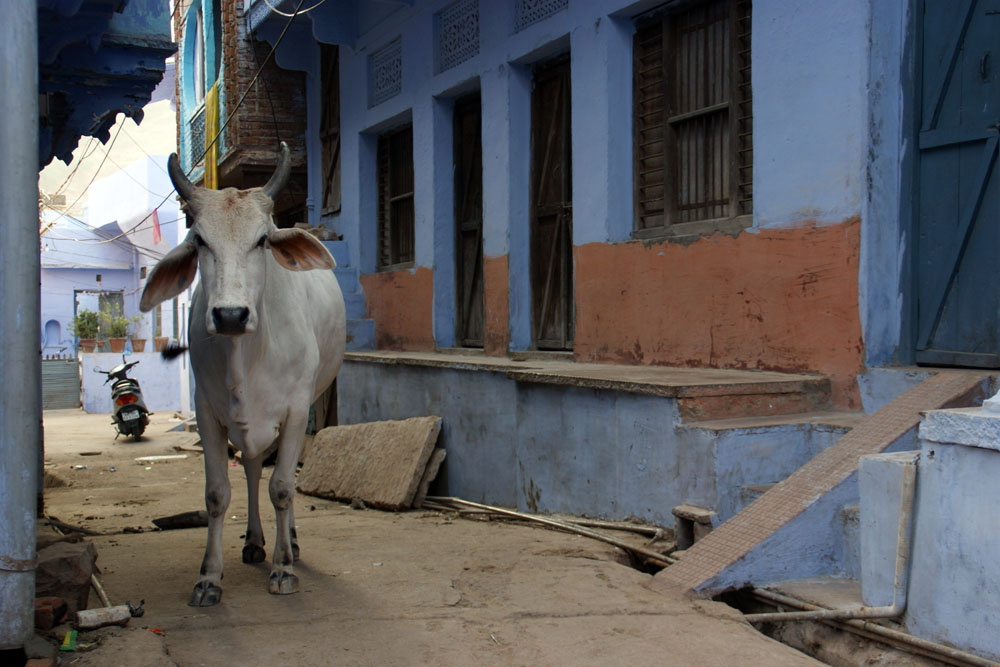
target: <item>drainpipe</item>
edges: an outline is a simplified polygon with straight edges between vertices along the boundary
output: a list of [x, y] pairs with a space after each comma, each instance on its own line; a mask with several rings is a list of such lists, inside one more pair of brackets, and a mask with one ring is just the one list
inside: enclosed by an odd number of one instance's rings
[[897, 547], [892, 605], [886, 606], [862, 606], [844, 609], [819, 609], [808, 611], [761, 613], [745, 615], [745, 619], [752, 623], [767, 622], [780, 622], [804, 620], [833, 620], [894, 618], [903, 614], [907, 604], [908, 579], [912, 537], [911, 527], [915, 495], [917, 465], [909, 465], [904, 467], [901, 492], [901, 499], [897, 535]]
[[37, 196], [37, 175], [39, 162], [38, 119], [37, 5], [35, 0], [5, 0], [4, 20], [0, 22], [0, 106], [5, 112], [0, 127], [0, 292], [0, 367], [5, 375], [0, 387], [0, 650], [21, 647], [34, 633], [33, 615], [36, 513], [36, 495], [39, 485], [38, 460], [41, 415], [40, 358], [40, 265]]
[[[956, 665], [960, 667], [1000, 667], [1000, 663], [948, 646], [918, 637], [869, 620], [853, 619], [832, 620], [819, 618], [819, 622], [834, 628], [852, 633], [864, 638], [886, 644], [901, 650], [933, 659], [946, 664]], [[804, 601], [761, 588], [754, 588], [753, 593], [758, 599], [779, 605], [819, 611], [819, 607]]]

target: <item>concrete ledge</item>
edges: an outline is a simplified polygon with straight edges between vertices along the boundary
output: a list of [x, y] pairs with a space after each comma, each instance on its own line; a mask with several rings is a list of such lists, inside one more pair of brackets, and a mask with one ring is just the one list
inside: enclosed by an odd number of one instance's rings
[[927, 412], [919, 429], [919, 436], [922, 441], [952, 444], [958, 444], [1000, 451], [1000, 415], [986, 412], [977, 407], [946, 410], [938, 410]]
[[573, 362], [564, 360], [548, 360], [536, 358], [521, 360], [487, 356], [481, 353], [460, 354], [452, 352], [400, 352], [381, 350], [347, 353], [345, 361], [445, 368], [461, 370], [502, 372], [515, 382], [565, 385], [675, 398], [741, 396], [756, 394], [787, 394], [817, 391], [824, 394], [829, 392], [829, 380], [823, 376], [760, 371], [652, 366], [635, 366]]

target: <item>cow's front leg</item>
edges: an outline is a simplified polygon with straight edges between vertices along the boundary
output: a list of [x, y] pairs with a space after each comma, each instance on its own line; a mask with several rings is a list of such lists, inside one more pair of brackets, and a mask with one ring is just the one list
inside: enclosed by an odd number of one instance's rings
[[248, 514], [245, 538], [245, 544], [242, 551], [242, 559], [244, 563], [254, 564], [263, 562], [266, 558], [264, 547], [265, 541], [263, 535], [259, 510], [259, 483], [261, 476], [263, 459], [267, 455], [263, 455], [253, 460], [244, 457], [243, 464], [247, 482], [248, 502]]
[[269, 592], [273, 594], [290, 594], [298, 591], [298, 579], [293, 571], [293, 564], [295, 559], [293, 534], [294, 530], [293, 520], [294, 479], [303, 441], [308, 415], [306, 411], [301, 414], [291, 413], [280, 431], [277, 461], [269, 485], [270, 496], [276, 512], [277, 528], [272, 563], [272, 569], [269, 580]]
[[206, 482], [205, 491], [206, 507], [208, 515], [208, 537], [199, 579], [194, 588], [189, 605], [194, 606], [209, 606], [217, 604], [221, 600], [222, 590], [221, 585], [223, 565], [222, 532], [224, 516], [230, 501], [230, 489], [227, 460], [228, 437], [226, 429], [212, 417], [201, 417], [208, 411], [199, 405], [197, 409], [199, 432], [201, 436], [204, 453]]

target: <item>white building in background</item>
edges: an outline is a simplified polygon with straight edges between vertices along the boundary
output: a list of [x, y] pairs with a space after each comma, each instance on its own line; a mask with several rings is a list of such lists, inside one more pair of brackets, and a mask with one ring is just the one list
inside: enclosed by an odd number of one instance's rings
[[[80, 143], [69, 165], [54, 161], [39, 173], [41, 249], [41, 283], [42, 352], [44, 356], [76, 356], [78, 342], [72, 332], [73, 317], [83, 308], [97, 312], [107, 305], [118, 309], [128, 318], [138, 318], [133, 337], [145, 340], [146, 363], [135, 367], [151, 410], [190, 409], [187, 359], [165, 364], [155, 353], [155, 338], [165, 338], [185, 343], [189, 291], [143, 315], [138, 306], [146, 276], [159, 259], [186, 235], [177, 198], [166, 170], [167, 155], [176, 150], [176, 115], [174, 62], [168, 59], [164, 77], [144, 109], [141, 125], [120, 114], [105, 145], [94, 139]], [[106, 388], [100, 387], [101, 377], [91, 373], [92, 367], [107, 368], [114, 360], [99, 353], [85, 356], [83, 363], [84, 408], [90, 411], [105, 411]], [[131, 343], [125, 352], [133, 354]]]
[[183, 313], [186, 306], [186, 294], [148, 314], [140, 314], [138, 305], [145, 277], [155, 263], [182, 239], [186, 231], [180, 223], [179, 206], [166, 173], [166, 156], [143, 158], [108, 177], [95, 182], [90, 187], [88, 213], [80, 218], [43, 211], [42, 252], [42, 303], [43, 355], [58, 355], [75, 350], [76, 344], [71, 327], [74, 316], [82, 309], [98, 311], [106, 304], [119, 308], [126, 317], [139, 317], [134, 334], [136, 338], [146, 339], [151, 347], [154, 337], [184, 339]]
[[[89, 186], [86, 215], [79, 218], [43, 210], [41, 273], [42, 356], [75, 356], [78, 342], [72, 332], [73, 318], [82, 308], [98, 312], [107, 306], [119, 310], [128, 318], [137, 317], [133, 337], [147, 341], [143, 363], [133, 371], [142, 384], [149, 408], [153, 410], [191, 410], [187, 358], [165, 363], [154, 350], [156, 337], [186, 343], [186, 321], [191, 289], [145, 315], [139, 311], [139, 302], [146, 277], [158, 260], [185, 237], [186, 231], [175, 194], [166, 171], [166, 156], [146, 156]], [[103, 354], [100, 347], [98, 353], [83, 355], [83, 405], [88, 412], [103, 412], [109, 410], [107, 391], [102, 378], [93, 373], [93, 368], [108, 369], [118, 360], [117, 355]], [[131, 343], [126, 348], [126, 354], [133, 354]]]

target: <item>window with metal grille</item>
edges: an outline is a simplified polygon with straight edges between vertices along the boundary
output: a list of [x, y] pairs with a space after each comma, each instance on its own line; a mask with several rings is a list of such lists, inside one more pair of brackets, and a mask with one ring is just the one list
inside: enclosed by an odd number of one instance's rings
[[377, 150], [378, 232], [379, 268], [385, 269], [412, 263], [414, 258], [414, 201], [413, 146], [412, 124], [379, 135]]
[[323, 190], [322, 199], [322, 213], [327, 214], [339, 212], [341, 205], [340, 115], [339, 82], [339, 47], [320, 43], [321, 70], [322, 112], [320, 122], [320, 134], [322, 157]]
[[750, 223], [743, 217], [752, 213], [752, 104], [750, 46], [751, 24], [751, 0], [709, 0], [674, 11], [660, 10], [637, 18], [633, 47], [635, 228], [637, 237], [701, 231], [735, 222], [740, 226]]

